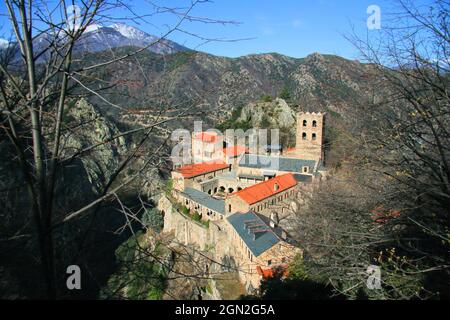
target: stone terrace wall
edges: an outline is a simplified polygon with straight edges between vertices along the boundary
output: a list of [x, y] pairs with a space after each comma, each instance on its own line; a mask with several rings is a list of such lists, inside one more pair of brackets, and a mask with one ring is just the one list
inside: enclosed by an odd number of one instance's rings
[[173, 232], [175, 236], [178, 240], [186, 245], [194, 245], [201, 250], [212, 251], [216, 259], [220, 261], [224, 256], [229, 255], [229, 249], [230, 249], [227, 229], [226, 231], [227, 225], [225, 221], [210, 221], [209, 228], [189, 218], [178, 212], [171, 202], [166, 196], [162, 196], [158, 202], [158, 209], [164, 213], [164, 227], [163, 232]]

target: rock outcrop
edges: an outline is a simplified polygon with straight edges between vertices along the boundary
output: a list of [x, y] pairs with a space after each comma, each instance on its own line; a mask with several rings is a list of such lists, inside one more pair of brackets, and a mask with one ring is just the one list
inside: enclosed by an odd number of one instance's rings
[[289, 106], [286, 101], [280, 98], [276, 98], [275, 100], [268, 102], [262, 102], [250, 103], [243, 108], [237, 121], [245, 121], [251, 123], [252, 127], [259, 128], [263, 127], [278, 128], [290, 128], [295, 127], [296, 119], [296, 114]]

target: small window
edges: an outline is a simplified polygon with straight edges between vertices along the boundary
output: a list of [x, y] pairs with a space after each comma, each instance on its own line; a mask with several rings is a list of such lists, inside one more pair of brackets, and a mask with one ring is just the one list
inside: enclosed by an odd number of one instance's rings
[[312, 136], [312, 140], [316, 140], [317, 137], [315, 132], [314, 134], [313, 132]]
[[303, 127], [306, 127], [307, 125], [307, 120], [303, 120]]
[[303, 173], [308, 173], [309, 169], [306, 165], [304, 168], [303, 166]]
[[231, 212], [232, 208], [230, 203], [229, 208], [229, 212]]
[[312, 123], [313, 128], [314, 127], [317, 127], [317, 121], [314, 120]]
[[268, 260], [267, 264], [268, 264], [269, 267], [272, 263], [272, 260]]
[[302, 139], [305, 140], [306, 140], [307, 136], [306, 132], [303, 132], [302, 135]]

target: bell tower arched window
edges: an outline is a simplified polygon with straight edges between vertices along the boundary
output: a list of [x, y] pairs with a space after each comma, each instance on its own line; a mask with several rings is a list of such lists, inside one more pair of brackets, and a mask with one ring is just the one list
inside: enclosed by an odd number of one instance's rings
[[317, 127], [317, 122], [315, 119], [312, 123], [313, 128], [314, 127]]
[[305, 140], [306, 140], [307, 136], [306, 132], [303, 132], [302, 135], [302, 139]]
[[307, 120], [303, 120], [303, 127], [306, 127], [307, 125]]

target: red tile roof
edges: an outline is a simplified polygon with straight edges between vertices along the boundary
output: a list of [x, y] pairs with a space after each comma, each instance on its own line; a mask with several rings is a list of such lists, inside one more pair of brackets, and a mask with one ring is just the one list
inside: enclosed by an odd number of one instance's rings
[[247, 147], [243, 146], [238, 145], [229, 147], [223, 149], [223, 152], [226, 156], [231, 157], [235, 157], [242, 154], [247, 153], [249, 152]]
[[[232, 194], [238, 196], [246, 202], [251, 205], [261, 201], [267, 198], [277, 194], [295, 186], [297, 182], [292, 173], [287, 173], [268, 180], [254, 185]], [[274, 187], [278, 184], [278, 188]]]
[[216, 141], [218, 137], [218, 133], [216, 132], [199, 132], [194, 134], [194, 139], [200, 140], [204, 142], [209, 142], [211, 143], [216, 142]]
[[189, 178], [215, 171], [227, 168], [231, 165], [229, 165], [220, 161], [207, 161], [209, 162], [205, 162], [196, 164], [186, 165], [178, 168], [174, 171], [181, 173], [185, 178]]

